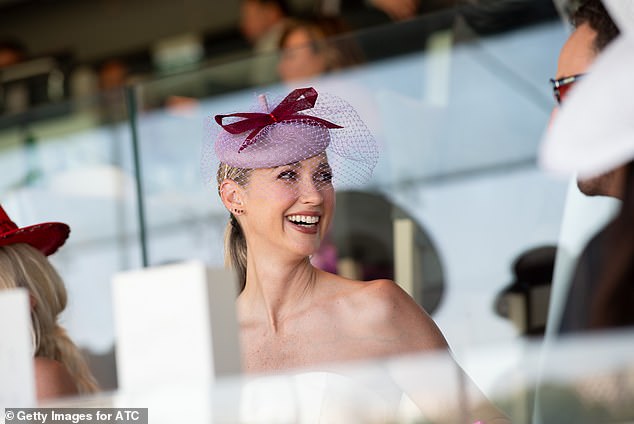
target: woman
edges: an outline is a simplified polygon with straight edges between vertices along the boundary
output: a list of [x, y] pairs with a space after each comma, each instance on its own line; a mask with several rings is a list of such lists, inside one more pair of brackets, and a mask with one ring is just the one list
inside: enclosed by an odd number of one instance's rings
[[382, 357], [413, 352], [446, 348], [447, 344], [433, 321], [399, 286], [390, 280], [354, 281], [315, 268], [308, 259], [319, 247], [330, 225], [335, 205], [334, 186], [367, 179], [377, 161], [376, 147], [370, 133], [349, 105], [337, 98], [321, 96], [312, 88], [295, 90], [272, 111], [215, 116], [220, 125], [214, 150], [220, 162], [217, 174], [218, 190], [223, 203], [230, 213], [227, 249], [232, 265], [237, 271], [242, 289], [237, 301], [244, 367], [247, 372], [266, 372], [333, 362]]
[[[211, 135], [214, 142], [205, 144], [202, 171], [210, 182], [215, 169], [218, 194], [231, 216], [227, 231], [227, 256], [238, 276], [240, 291], [237, 301], [243, 368], [248, 374], [318, 366], [328, 369], [327, 364], [364, 359], [372, 359], [417, 352], [447, 351], [447, 343], [434, 322], [400, 287], [390, 280], [358, 281], [344, 278], [315, 268], [309, 260], [324, 238], [334, 214], [336, 188], [355, 186], [368, 180], [378, 160], [377, 148], [373, 137], [351, 106], [335, 96], [318, 95], [314, 88], [295, 89], [271, 110], [262, 96], [260, 111], [216, 116]], [[478, 396], [477, 407], [469, 410], [477, 417], [487, 417], [486, 423], [509, 422], [489, 403]], [[388, 398], [399, 400], [402, 393], [388, 375], [382, 387], [391, 392]], [[424, 410], [428, 398], [413, 399]], [[459, 376], [453, 367], [450, 379]]]
[[[310, 256], [317, 251], [326, 234], [334, 213], [336, 188], [354, 186], [367, 180], [379, 158], [374, 139], [356, 113], [346, 102], [333, 96], [318, 95], [314, 88], [295, 89], [271, 111], [262, 96], [261, 111], [215, 116], [218, 125], [212, 133], [214, 143], [207, 143], [202, 169], [210, 181], [215, 168], [218, 194], [231, 216], [227, 231], [227, 251], [229, 262], [237, 272], [240, 288], [237, 305], [244, 370], [248, 373], [261, 373], [356, 360], [379, 358], [409, 353], [447, 350], [447, 343], [434, 322], [400, 287], [390, 280], [358, 281], [344, 278], [316, 268], [310, 262]], [[476, 416], [493, 418], [493, 422], [507, 423], [501, 413], [486, 402]], [[395, 383], [388, 377], [383, 388]], [[397, 388], [397, 401], [403, 393]]]
[[20, 287], [27, 289], [30, 296], [33, 346], [37, 396], [38, 400], [95, 392], [97, 386], [80, 352], [57, 321], [60, 313], [66, 308], [67, 294], [62, 280], [46, 257], [52, 254], [66, 242], [70, 229], [66, 224], [55, 222], [20, 228], [12, 221], [0, 205], [0, 289], [12, 289]]

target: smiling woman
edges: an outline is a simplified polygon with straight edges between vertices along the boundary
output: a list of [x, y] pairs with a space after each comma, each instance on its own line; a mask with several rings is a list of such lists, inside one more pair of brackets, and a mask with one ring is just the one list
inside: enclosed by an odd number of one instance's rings
[[376, 141], [350, 105], [335, 96], [320, 95], [312, 88], [294, 90], [271, 110], [261, 98], [260, 112], [238, 113], [215, 116], [216, 128], [203, 159], [203, 169], [219, 161], [215, 180], [222, 202], [230, 213], [227, 242], [228, 259], [239, 275], [241, 292], [237, 301], [242, 342], [243, 364], [248, 372], [263, 372], [333, 362], [380, 357], [409, 352], [446, 348], [445, 340], [429, 316], [398, 286], [389, 280], [361, 281], [350, 280], [315, 268], [308, 259], [319, 249], [334, 216], [335, 188], [357, 185], [368, 180], [378, 159]]
[[[243, 368], [249, 374], [319, 366], [326, 369], [332, 364], [355, 360], [365, 360], [417, 352], [447, 350], [447, 343], [432, 319], [413, 299], [391, 280], [356, 281], [315, 268], [309, 258], [317, 252], [334, 216], [336, 189], [366, 182], [379, 158], [375, 140], [351, 106], [337, 97], [320, 95], [312, 88], [294, 90], [270, 111], [265, 98], [261, 98], [260, 111], [217, 116], [204, 149], [202, 168], [209, 181], [217, 185], [219, 195], [230, 216], [227, 233], [227, 250], [229, 262], [237, 272], [241, 289], [237, 302]], [[493, 407], [487, 417], [502, 417]], [[394, 386], [394, 382], [388, 379], [387, 386]]]
[[[295, 234], [314, 235], [311, 247], [304, 248], [306, 257], [314, 253], [329, 226], [334, 206], [334, 188], [360, 184], [368, 180], [378, 159], [377, 147], [372, 135], [353, 109], [344, 101], [333, 96], [319, 96], [312, 87], [293, 91], [270, 112], [265, 98], [261, 97], [260, 112], [240, 113], [216, 116], [215, 120], [219, 125], [212, 128], [214, 142], [206, 145], [207, 154], [203, 157], [203, 170], [210, 181], [215, 162], [219, 163], [215, 178], [220, 195], [231, 214], [228, 229], [227, 254], [238, 274], [241, 288], [245, 288], [247, 277], [247, 247], [245, 233], [252, 234], [250, 244], [255, 243], [255, 235], [274, 229], [274, 221], [264, 222], [265, 213], [272, 213], [278, 205], [285, 210], [275, 212], [283, 217], [281, 228]], [[247, 200], [251, 206], [249, 215], [241, 204]], [[290, 207], [300, 198], [306, 206]], [[269, 233], [268, 238], [279, 241], [279, 237]]]

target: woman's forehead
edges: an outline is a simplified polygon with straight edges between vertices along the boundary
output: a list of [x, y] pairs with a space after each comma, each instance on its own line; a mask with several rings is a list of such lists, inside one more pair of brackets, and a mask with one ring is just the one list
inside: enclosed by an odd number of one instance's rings
[[320, 154], [304, 160], [274, 167], [270, 168], [263, 168], [269, 172], [274, 172], [280, 169], [286, 168], [290, 167], [296, 169], [305, 169], [309, 170], [318, 168], [322, 168], [329, 165], [328, 159], [325, 152]]

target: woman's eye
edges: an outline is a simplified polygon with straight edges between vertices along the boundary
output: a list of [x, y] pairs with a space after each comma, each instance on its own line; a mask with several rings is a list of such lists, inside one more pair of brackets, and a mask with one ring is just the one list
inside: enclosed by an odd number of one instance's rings
[[278, 176], [278, 179], [290, 181], [290, 180], [294, 180], [297, 178], [297, 174], [296, 172], [291, 170], [281, 172]]
[[320, 182], [331, 182], [333, 178], [333, 176], [331, 172], [321, 172], [315, 176], [315, 179]]

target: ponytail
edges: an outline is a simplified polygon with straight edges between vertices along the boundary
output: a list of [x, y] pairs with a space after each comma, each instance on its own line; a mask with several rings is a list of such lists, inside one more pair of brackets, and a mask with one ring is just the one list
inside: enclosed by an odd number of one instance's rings
[[[234, 215], [230, 213], [230, 219], [225, 232], [225, 264], [235, 270], [238, 278], [239, 292], [243, 291], [246, 285], [247, 255], [247, 247], [245, 235], [240, 224]], [[221, 163], [218, 169], [217, 176], [217, 183], [219, 188], [224, 180], [229, 179], [234, 181], [244, 188], [247, 184], [251, 175], [252, 169], [246, 169], [233, 167], [225, 163]]]
[[247, 255], [247, 248], [245, 236], [239, 223], [233, 214], [230, 215], [230, 220], [227, 226], [225, 241], [226, 256], [225, 261], [227, 265], [232, 267], [236, 271], [238, 279], [239, 291], [240, 293], [244, 290], [246, 283]]

